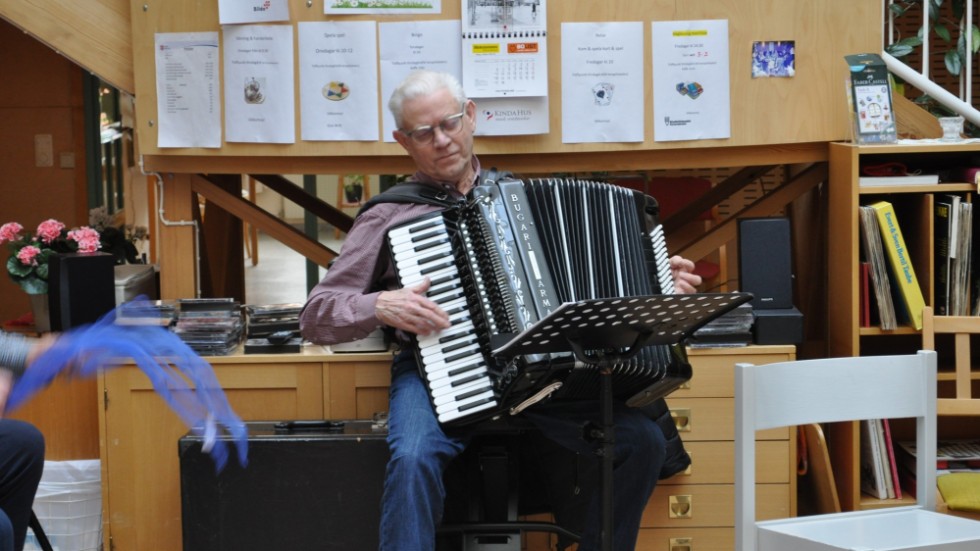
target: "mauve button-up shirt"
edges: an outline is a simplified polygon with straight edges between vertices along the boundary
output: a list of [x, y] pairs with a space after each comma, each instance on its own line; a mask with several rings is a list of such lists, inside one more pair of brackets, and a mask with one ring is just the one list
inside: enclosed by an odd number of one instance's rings
[[[375, 305], [380, 292], [400, 288], [399, 283], [385, 246], [387, 231], [396, 225], [440, 209], [436, 206], [424, 204], [379, 203], [357, 217], [343, 244], [341, 252], [324, 277], [312, 290], [300, 315], [301, 337], [315, 344], [326, 345], [351, 341], [364, 338], [383, 324], [375, 316]], [[453, 183], [438, 182], [418, 171], [413, 180], [447, 190], [455, 199], [464, 200]], [[474, 155], [475, 174], [480, 174], [479, 163]]]

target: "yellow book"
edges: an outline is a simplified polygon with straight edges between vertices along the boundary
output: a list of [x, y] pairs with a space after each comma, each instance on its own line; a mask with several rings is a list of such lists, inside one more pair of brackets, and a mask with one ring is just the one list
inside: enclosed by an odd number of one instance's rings
[[892, 269], [892, 273], [897, 281], [892, 282], [899, 288], [901, 297], [913, 326], [918, 330], [922, 329], [922, 317], [925, 304], [922, 292], [916, 277], [900, 227], [892, 204], [886, 201], [880, 201], [870, 205], [875, 211], [878, 220], [884, 246]]

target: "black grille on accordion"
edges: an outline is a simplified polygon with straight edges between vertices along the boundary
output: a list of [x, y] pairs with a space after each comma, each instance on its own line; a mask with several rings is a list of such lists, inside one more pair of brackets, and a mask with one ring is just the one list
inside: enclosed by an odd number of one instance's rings
[[[520, 333], [564, 303], [592, 299], [637, 296], [673, 293], [673, 285], [655, 200], [641, 193], [605, 183], [576, 180], [546, 179], [506, 179], [475, 187], [469, 204], [428, 215], [391, 229], [387, 237], [401, 285], [412, 286], [429, 277], [432, 283], [428, 295], [450, 313], [451, 328], [432, 336], [417, 338], [419, 365], [441, 424], [462, 425], [504, 413], [550, 384], [561, 383], [553, 399], [597, 399], [598, 371], [575, 360], [571, 353], [533, 354], [505, 360], [492, 356], [492, 341]], [[633, 405], [641, 405], [664, 396], [690, 378], [691, 371], [682, 347], [658, 345], [643, 347], [633, 358], [613, 367], [613, 395]]]

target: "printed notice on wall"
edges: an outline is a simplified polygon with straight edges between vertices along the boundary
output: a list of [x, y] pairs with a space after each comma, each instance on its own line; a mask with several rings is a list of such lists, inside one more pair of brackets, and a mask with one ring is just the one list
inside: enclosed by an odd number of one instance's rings
[[224, 25], [229, 24], [262, 23], [289, 21], [289, 7], [288, 0], [219, 0], [218, 4], [219, 10], [219, 24]]
[[730, 89], [728, 31], [728, 20], [706, 20], [698, 21], [652, 22], [653, 96], [653, 124], [655, 141], [667, 141], [730, 138]]
[[225, 26], [223, 31], [225, 128], [227, 142], [286, 143], [295, 143], [294, 67], [293, 56], [293, 27], [289, 25], [247, 25], [243, 26]]
[[387, 107], [390, 96], [399, 83], [413, 71], [423, 69], [449, 73], [459, 78], [460, 72], [460, 20], [438, 20], [436, 21], [418, 21], [383, 23], [379, 24], [380, 62], [382, 101], [384, 107], [383, 126], [383, 136], [385, 142], [395, 142], [392, 133], [397, 127]]
[[218, 32], [201, 32], [197, 33], [156, 33], [155, 40], [158, 148], [195, 147], [216, 148], [221, 147], [221, 113], [218, 95]]
[[395, 14], [420, 14], [441, 13], [441, 0], [355, 0], [324, 0], [324, 14], [331, 15], [354, 14], [380, 14], [384, 15]]
[[617, 23], [562, 23], [562, 143], [601, 142], [642, 142], [644, 137], [643, 36], [643, 22], [621, 22]]
[[303, 140], [354, 140], [377, 141], [379, 129], [376, 24], [372, 21], [351, 21], [347, 22], [302, 22], [298, 23], [300, 86], [301, 135]]

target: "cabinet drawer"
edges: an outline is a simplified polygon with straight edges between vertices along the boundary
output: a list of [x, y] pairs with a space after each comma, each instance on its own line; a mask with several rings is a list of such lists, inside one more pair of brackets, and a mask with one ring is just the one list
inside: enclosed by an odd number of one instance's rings
[[734, 547], [734, 528], [726, 527], [716, 528], [645, 528], [640, 530], [637, 542], [636, 551], [732, 551]]
[[[704, 527], [729, 527], [734, 526], [735, 489], [733, 484], [690, 484], [686, 485], [658, 485], [643, 515], [641, 526], [659, 528]], [[757, 518], [760, 520], [791, 517], [789, 484], [757, 484]]]
[[[730, 484], [734, 482], [734, 441], [685, 441], [684, 445], [693, 462], [688, 470], [660, 482], [661, 485], [693, 484], [711, 484], [715, 483]], [[796, 474], [791, 472], [793, 465], [790, 459], [790, 445], [788, 441], [770, 440], [759, 440], [756, 449], [756, 480], [760, 483], [789, 483], [790, 477]]]
[[[671, 398], [667, 403], [674, 419], [681, 437], [685, 441], [734, 440], [734, 398], [683, 398], [679, 399]], [[759, 431], [756, 438], [760, 440], [787, 440], [789, 436], [789, 428], [785, 427]]]
[[668, 398], [668, 402], [678, 397], [734, 397], [734, 364], [739, 363], [749, 363], [760, 365], [793, 359], [791, 354], [755, 353], [747, 352], [751, 349], [739, 349], [740, 353], [719, 354], [691, 351], [688, 358], [692, 368], [692, 379], [681, 388], [674, 391]]

